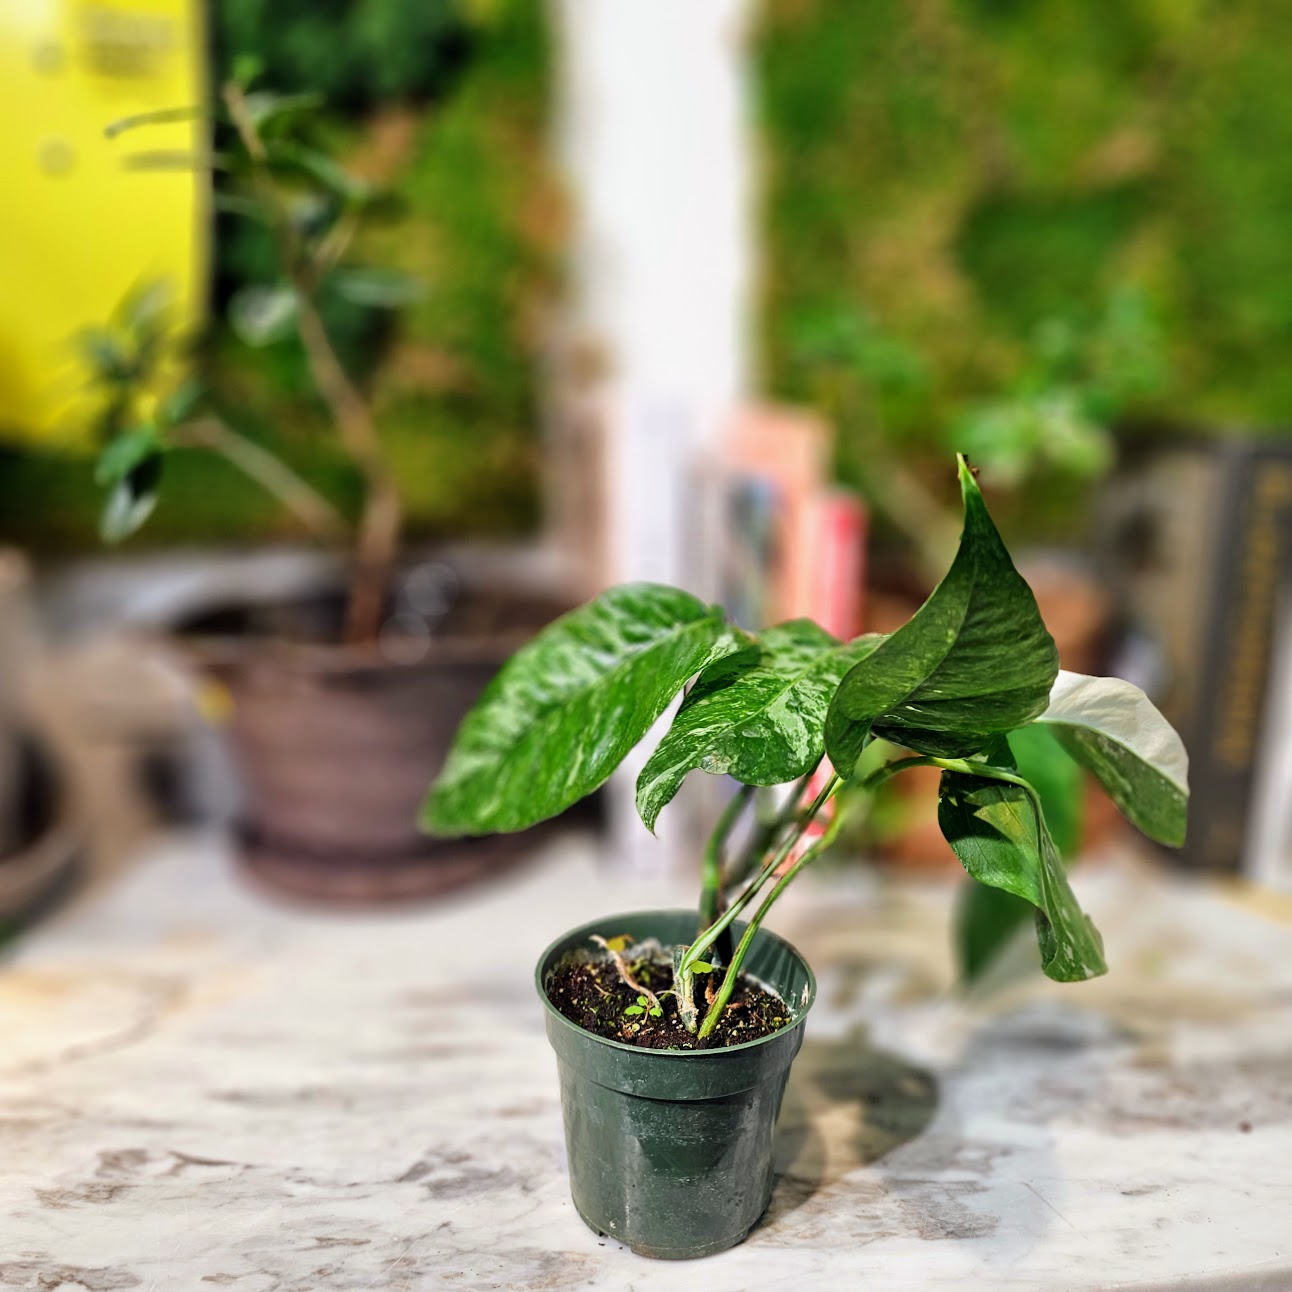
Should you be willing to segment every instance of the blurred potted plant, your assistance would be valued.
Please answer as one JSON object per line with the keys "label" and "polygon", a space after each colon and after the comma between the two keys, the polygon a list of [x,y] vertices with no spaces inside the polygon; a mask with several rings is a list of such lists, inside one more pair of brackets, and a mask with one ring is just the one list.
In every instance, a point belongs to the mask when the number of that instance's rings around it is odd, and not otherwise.
{"label": "blurred potted plant", "polygon": [[[767,1206],[772,1188],[772,1131],[816,988],[811,969],[800,952],[762,927],[769,911],[789,884],[829,847],[848,807],[837,796],[850,781],[865,792],[911,769],[934,768],[940,780],[937,823],[975,885],[1005,891],[1034,916],[1043,971],[1057,981],[1078,982],[1106,972],[1101,936],[1075,901],[1039,795],[1015,765],[1005,736],[1043,726],[1105,784],[1129,819],[1152,837],[1177,846],[1185,835],[1187,757],[1177,734],[1137,689],[1125,681],[1063,673],[1032,593],[1011,562],[965,460],[960,460],[964,526],[952,567],[922,607],[895,632],[840,642],[808,619],[778,624],[752,638],[686,592],[649,583],[617,587],[551,625],[512,659],[464,722],[423,810],[427,828],[449,836],[526,828],[570,806],[605,780],[695,675],[674,720],[638,776],[636,807],[649,829],[693,770],[731,776],[741,784],[705,849],[699,911],[643,911],[608,917],[560,936],[538,960],[536,982],[559,1069],[573,1199],[587,1225],[645,1255],[680,1259],[707,1255],[740,1243]],[[756,827],[740,850],[727,846],[756,786],[794,784],[777,817]],[[859,758],[880,737],[915,751],[859,771]],[[825,758],[830,772],[814,795],[809,786]],[[829,821],[816,839],[805,838],[818,817]],[[975,930],[981,943],[995,938],[990,923]]]}
{"label": "blurred potted plant", "polygon": [[[257,874],[279,887],[316,898],[383,900],[434,892],[480,872],[506,844],[448,845],[425,841],[412,826],[421,787],[443,759],[455,723],[517,643],[564,607],[539,587],[479,586],[461,571],[423,566],[410,582],[397,580],[402,520],[401,496],[369,400],[343,364],[319,306],[324,289],[371,308],[394,311],[417,296],[419,284],[394,270],[351,263],[348,253],[360,221],[377,209],[381,195],[315,146],[314,97],[253,90],[246,75],[225,85],[216,113],[224,142],[208,162],[218,176],[217,207],[264,226],[272,237],[278,280],[241,288],[230,301],[230,322],[240,338],[257,345],[294,333],[300,342],[310,380],[338,442],[362,482],[362,498],[354,524],[285,462],[220,418],[198,381],[187,380],[160,397],[179,342],[167,325],[166,293],[153,285],[132,294],[111,322],[84,335],[84,351],[103,396],[97,478],[107,491],[101,526],[105,540],[117,543],[143,525],[155,505],[168,453],[196,449],[219,454],[272,494],[317,541],[346,555],[347,586],[261,602],[213,605],[181,626],[199,638],[202,665],[222,680],[232,701],[230,725],[246,788],[244,855]],[[169,111],[132,118],[109,129],[114,136],[175,114]],[[400,613],[399,599],[415,602],[416,614]]]}

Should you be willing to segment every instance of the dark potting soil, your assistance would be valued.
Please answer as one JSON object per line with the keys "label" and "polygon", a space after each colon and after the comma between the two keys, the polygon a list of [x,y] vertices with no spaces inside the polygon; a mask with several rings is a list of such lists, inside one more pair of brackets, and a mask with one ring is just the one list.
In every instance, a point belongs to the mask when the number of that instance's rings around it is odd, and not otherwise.
{"label": "dark potting soil", "polygon": [[[595,1035],[643,1048],[692,1050],[732,1046],[771,1034],[792,1021],[787,1004],[743,974],[713,1034],[702,1040],[685,1028],[679,1019],[676,998],[659,995],[672,987],[672,966],[652,959],[631,960],[631,950],[623,955],[632,978],[658,995],[661,1014],[653,1017],[647,1008],[630,1014],[625,1011],[638,1005],[638,993],[626,985],[610,958],[568,959],[554,970],[547,984],[547,995],[560,1014]],[[717,992],[722,974],[696,975],[696,1001],[701,1020],[706,1012],[706,982]]]}

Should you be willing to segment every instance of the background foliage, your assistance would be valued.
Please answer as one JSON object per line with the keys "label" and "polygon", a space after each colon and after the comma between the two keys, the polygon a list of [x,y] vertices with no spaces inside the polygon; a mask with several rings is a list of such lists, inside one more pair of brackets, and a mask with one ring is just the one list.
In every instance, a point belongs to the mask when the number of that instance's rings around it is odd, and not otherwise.
{"label": "background foliage", "polygon": [[[319,89],[329,108],[320,126],[327,147],[348,166],[392,190],[392,218],[361,231],[357,258],[401,268],[425,283],[424,297],[396,315],[325,300],[325,316],[351,371],[367,385],[407,499],[410,531],[423,534],[525,531],[537,520],[537,324],[553,283],[561,207],[544,159],[550,56],[543,0],[429,0],[412,6],[399,0],[313,3],[219,0],[213,13],[213,79],[250,54],[265,66],[259,83],[276,90]],[[358,484],[327,432],[294,337],[257,350],[242,343],[223,322],[223,306],[240,285],[264,281],[272,261],[262,237],[244,221],[219,219],[213,326],[198,355],[214,401],[234,427],[271,447],[342,506],[354,506]],[[289,536],[297,532],[275,503],[223,462],[207,454],[175,453],[167,461],[168,484],[154,516],[136,542],[152,545]],[[47,550],[95,548],[99,493],[87,460],[0,448],[0,535]]]}
{"label": "background foliage", "polygon": [[[756,50],[760,124],[765,142],[767,267],[762,336],[767,383],[778,396],[826,403],[842,428],[839,466],[845,478],[863,476],[874,433],[907,457],[965,446],[1017,476],[1035,467],[1047,486],[1031,492],[1034,511],[1052,509],[1073,476],[1100,470],[1098,439],[1078,435],[1066,451],[1063,419],[1051,422],[1042,438],[1063,451],[1022,465],[1011,459],[1041,396],[1058,391],[1068,412],[1095,424],[1120,416],[1162,416],[1214,423],[1284,424],[1292,410],[1292,368],[1282,360],[1292,332],[1292,245],[1285,218],[1292,198],[1292,108],[1285,53],[1292,45],[1292,7],[1253,0],[1130,0],[1111,6],[1076,0],[868,0],[764,0]],[[821,357],[844,331],[854,385],[842,388]]]}

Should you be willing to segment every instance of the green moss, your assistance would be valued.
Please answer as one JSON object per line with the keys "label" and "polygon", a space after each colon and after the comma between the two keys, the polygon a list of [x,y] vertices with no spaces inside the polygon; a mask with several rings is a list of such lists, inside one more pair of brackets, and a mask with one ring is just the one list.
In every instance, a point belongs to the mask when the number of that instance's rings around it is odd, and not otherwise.
{"label": "green moss", "polygon": [[[1292,412],[1292,369],[1282,358],[1292,321],[1292,244],[1285,227],[1292,200],[1292,99],[1286,92],[1292,8],[1249,0],[1131,0],[1111,7],[1082,0],[943,0],[917,5],[891,0],[765,0],[756,51],[758,111],[767,151],[764,226],[768,235],[762,334],[766,382],[778,396],[822,402],[820,357],[801,341],[823,315],[849,308],[892,350],[903,350],[924,375],[895,398],[891,381],[869,374],[866,412],[915,457],[932,446],[940,452],[966,409],[1026,383],[1036,363],[1039,330],[1058,322],[1080,334],[1108,317],[1130,290],[1149,304],[1164,343],[1156,382],[1130,381],[1099,410],[1226,423],[1285,424]],[[859,396],[830,410],[837,420],[857,419]]]}

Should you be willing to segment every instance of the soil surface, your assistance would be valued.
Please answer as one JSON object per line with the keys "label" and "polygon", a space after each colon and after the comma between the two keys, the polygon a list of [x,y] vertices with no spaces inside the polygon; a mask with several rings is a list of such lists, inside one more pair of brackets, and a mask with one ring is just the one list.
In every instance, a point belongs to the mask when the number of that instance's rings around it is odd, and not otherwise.
{"label": "soil surface", "polygon": [[[695,1050],[730,1046],[767,1036],[793,1021],[786,1003],[744,974],[712,1035],[702,1040],[681,1025],[675,996],[662,994],[672,989],[672,965],[649,957],[634,959],[632,947],[621,954],[632,978],[657,996],[661,1013],[653,1015],[649,1001],[640,1006],[638,992],[627,985],[609,956],[574,956],[557,966],[546,984],[548,998],[562,1015],[595,1035],[643,1048]],[[701,1020],[707,1008],[706,992],[715,993],[721,982],[721,973],[695,976],[696,1000]]]}

